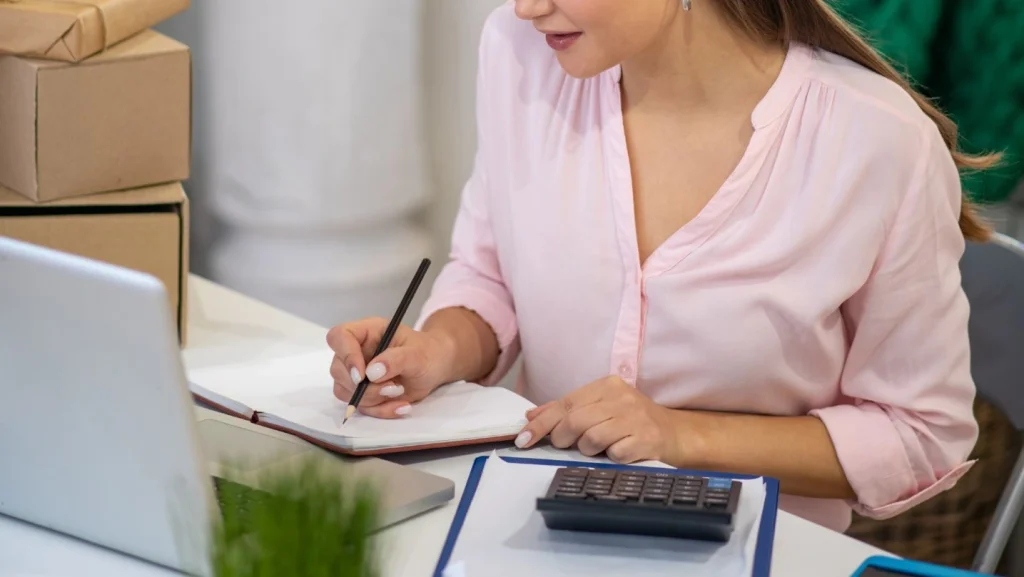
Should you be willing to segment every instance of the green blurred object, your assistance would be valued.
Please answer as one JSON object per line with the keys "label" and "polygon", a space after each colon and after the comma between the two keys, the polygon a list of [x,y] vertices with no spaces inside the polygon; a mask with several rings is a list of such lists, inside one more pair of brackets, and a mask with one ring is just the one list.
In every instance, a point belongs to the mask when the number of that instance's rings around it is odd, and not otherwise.
{"label": "green blurred object", "polygon": [[935,39],[943,13],[944,0],[832,0],[833,7],[864,34],[876,49],[884,54],[917,85],[928,78],[932,69],[931,47]]}
{"label": "green blurred object", "polygon": [[[317,466],[316,461],[307,461],[293,471],[263,475],[256,490],[242,484],[226,481],[220,487],[222,519],[215,523],[212,563],[216,577],[376,577],[380,574],[373,539],[375,528],[379,526],[379,494],[365,482],[340,478]],[[239,466],[239,472],[247,468]]]}
{"label": "green blurred object", "polygon": [[1020,0],[947,0],[943,27],[939,36],[945,40],[937,45],[945,65],[933,75],[932,83],[944,107],[961,126],[962,147],[969,152],[1004,151],[1004,161],[998,168],[965,178],[965,186],[978,200],[997,201],[1009,198],[1024,176],[1024,166],[1021,161],[1024,151],[1024,2]]}
{"label": "green blurred object", "polygon": [[1024,60],[1024,0],[830,0],[835,9],[863,32],[876,48],[902,69],[920,90],[932,98],[960,125],[961,149],[971,153],[1003,152],[1005,158],[999,167],[980,173],[963,175],[964,188],[973,199],[983,202],[1000,202],[1009,198],[1024,178]]}

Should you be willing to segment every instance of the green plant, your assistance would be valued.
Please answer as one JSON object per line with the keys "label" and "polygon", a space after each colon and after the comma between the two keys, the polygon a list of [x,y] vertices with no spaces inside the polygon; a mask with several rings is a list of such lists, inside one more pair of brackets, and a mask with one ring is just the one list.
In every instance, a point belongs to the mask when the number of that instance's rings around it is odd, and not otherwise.
{"label": "green plant", "polygon": [[228,483],[221,488],[222,517],[213,530],[212,564],[216,577],[376,577],[378,573],[372,535],[378,525],[379,503],[376,491],[366,483],[343,480],[340,487],[337,474],[331,475],[311,461],[289,471],[265,475],[258,481],[259,492],[239,484]]}

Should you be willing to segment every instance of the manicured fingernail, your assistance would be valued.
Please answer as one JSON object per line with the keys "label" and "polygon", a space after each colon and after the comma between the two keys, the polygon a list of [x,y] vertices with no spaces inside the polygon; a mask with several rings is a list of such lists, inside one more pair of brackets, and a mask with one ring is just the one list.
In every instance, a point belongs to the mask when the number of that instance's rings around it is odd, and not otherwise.
{"label": "manicured fingernail", "polygon": [[405,416],[411,413],[412,408],[411,405],[402,405],[395,410],[396,415]]}
{"label": "manicured fingernail", "polygon": [[529,443],[532,438],[532,434],[528,431],[524,431],[519,434],[515,440],[515,445],[519,448],[523,448]]}
{"label": "manicured fingernail", "polygon": [[397,385],[388,385],[381,388],[380,393],[382,396],[394,398],[404,394],[404,387]]}
{"label": "manicured fingernail", "polygon": [[361,376],[359,370],[353,366],[350,371],[350,376],[353,384],[358,384],[361,380]]}
{"label": "manicured fingernail", "polygon": [[384,377],[386,373],[386,369],[384,365],[378,362],[379,363],[374,363],[369,366],[366,371],[366,374],[370,381],[376,381]]}

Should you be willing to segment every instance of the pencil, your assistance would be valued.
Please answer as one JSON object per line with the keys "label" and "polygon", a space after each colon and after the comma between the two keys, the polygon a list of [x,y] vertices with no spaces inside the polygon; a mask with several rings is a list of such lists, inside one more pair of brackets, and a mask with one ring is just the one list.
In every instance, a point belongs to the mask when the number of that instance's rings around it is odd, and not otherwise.
{"label": "pencil", "polygon": [[[424,258],[421,262],[397,309],[379,343],[376,352],[368,361],[380,355],[388,348],[408,309],[431,263],[430,259]],[[357,386],[347,407],[345,417],[342,424],[344,425],[355,412],[361,399],[370,383],[369,379],[365,375]]]}

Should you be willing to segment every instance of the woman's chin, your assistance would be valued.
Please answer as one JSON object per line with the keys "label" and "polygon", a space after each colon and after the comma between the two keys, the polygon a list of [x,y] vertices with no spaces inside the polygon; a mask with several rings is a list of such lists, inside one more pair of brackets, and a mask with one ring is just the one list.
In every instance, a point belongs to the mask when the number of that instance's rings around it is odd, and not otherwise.
{"label": "woman's chin", "polygon": [[577,79],[587,79],[598,75],[611,67],[607,64],[598,62],[592,58],[588,58],[575,54],[560,53],[556,55],[559,63],[565,72],[570,76]]}

